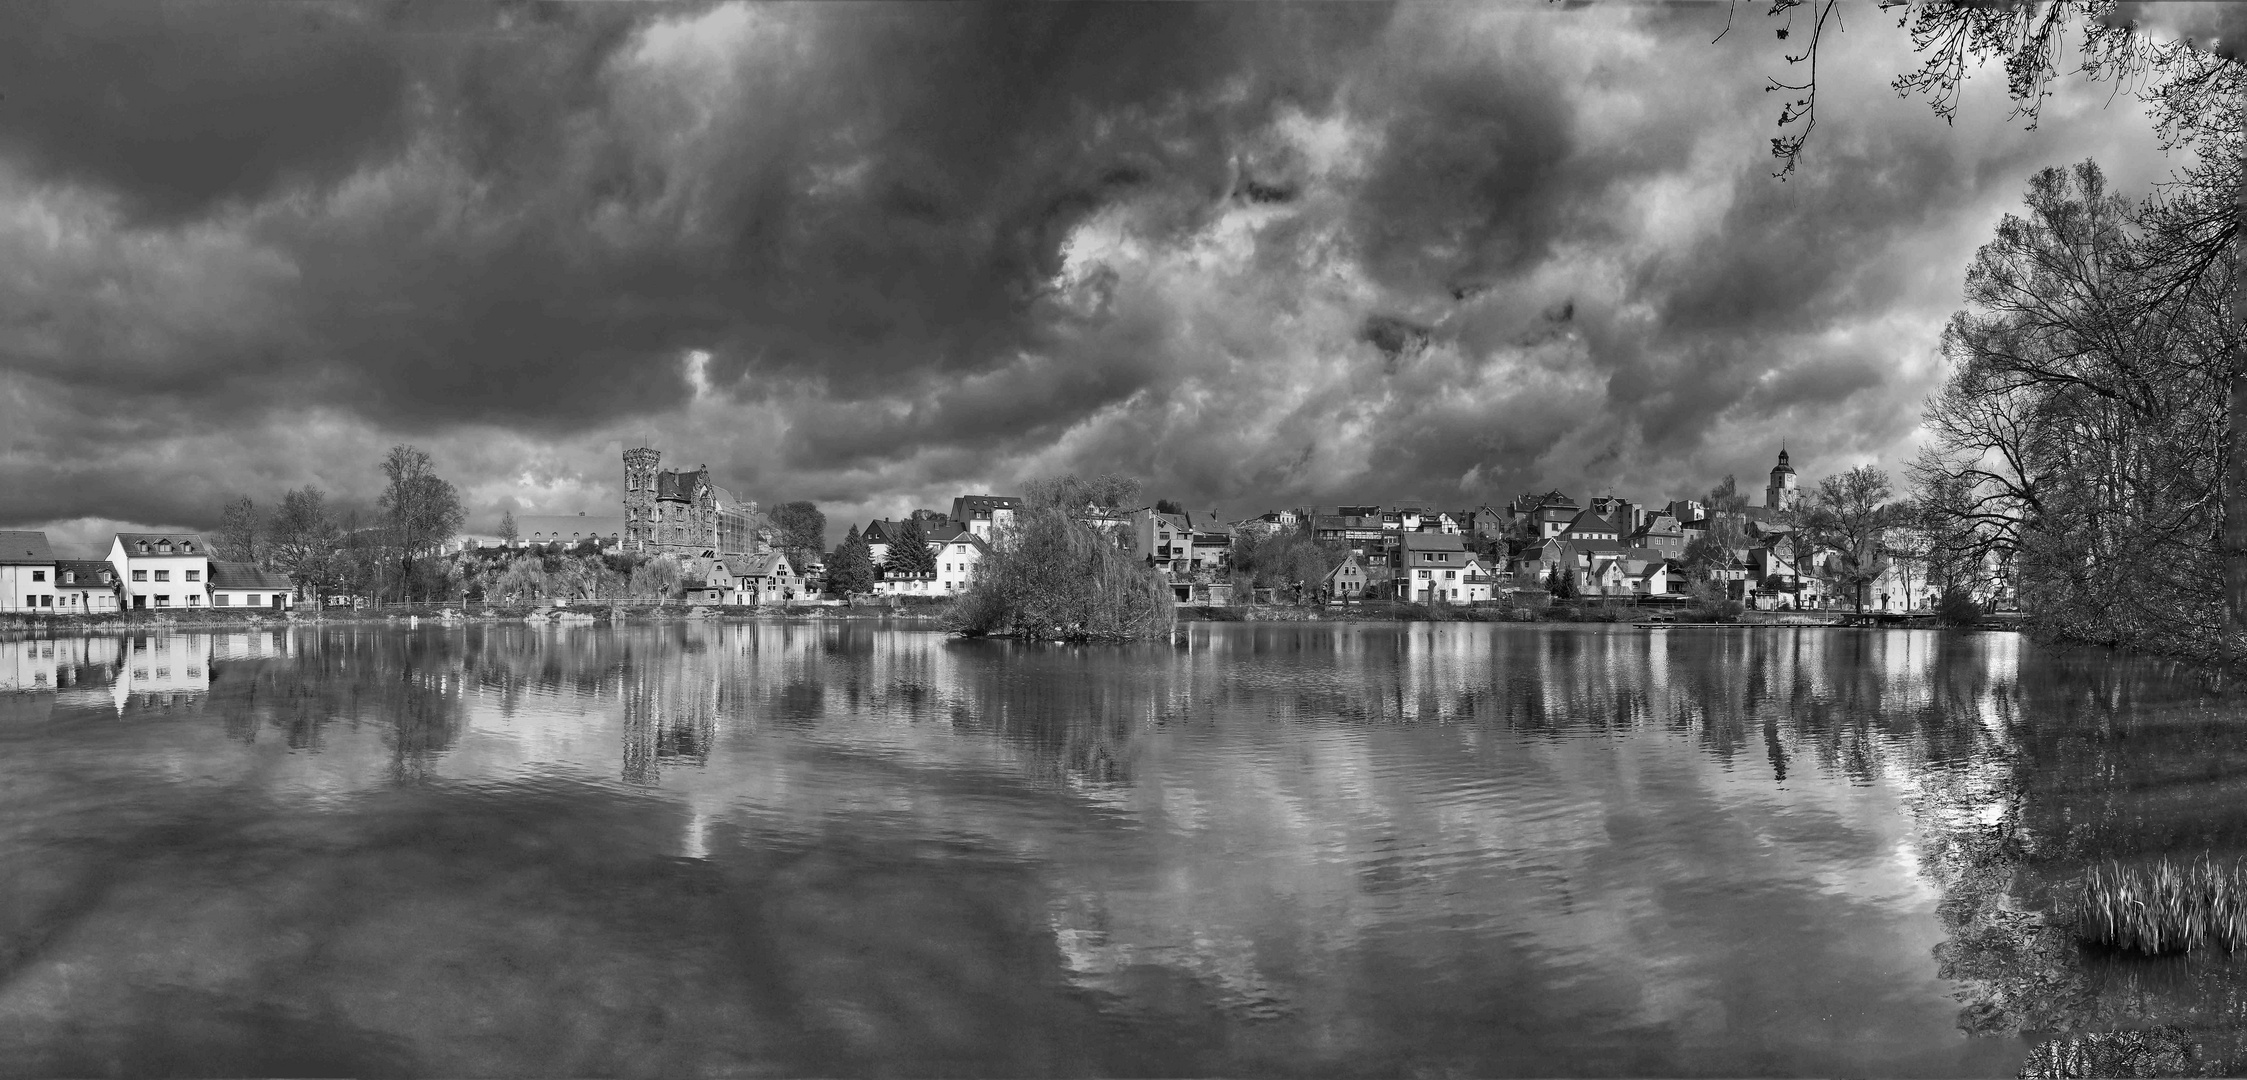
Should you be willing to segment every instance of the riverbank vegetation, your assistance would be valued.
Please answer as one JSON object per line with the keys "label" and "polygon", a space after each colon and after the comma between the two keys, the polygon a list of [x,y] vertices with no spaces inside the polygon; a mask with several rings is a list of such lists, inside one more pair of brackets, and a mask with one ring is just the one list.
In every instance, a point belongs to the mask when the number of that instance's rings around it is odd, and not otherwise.
{"label": "riverbank vegetation", "polygon": [[2086,943],[2150,955],[2216,950],[2233,952],[2247,946],[2247,869],[2237,864],[2219,865],[2206,856],[2181,865],[2163,859],[2149,867],[2128,867],[2114,862],[2091,868],[2082,881],[2072,912],[2078,938]]}
{"label": "riverbank vegetation", "polygon": [[1951,373],[1924,416],[1934,439],[1912,469],[1931,559],[1973,569],[1986,562],[2007,566],[2030,632],[2045,638],[2126,647],[2208,663],[2234,660],[2243,644],[2226,624],[2222,478],[2231,380],[2240,377],[2241,326],[2227,309],[2237,269],[2232,248],[2208,248],[2205,234],[2229,214],[2237,169],[2239,104],[2233,95],[2215,104],[2219,150],[2232,156],[2219,178],[2198,167],[2155,198],[2134,202],[2112,192],[2095,163],[2043,170],[2030,183],[2024,213],[2006,217],[1967,273],[1968,309],[1955,315],[1943,339]]}

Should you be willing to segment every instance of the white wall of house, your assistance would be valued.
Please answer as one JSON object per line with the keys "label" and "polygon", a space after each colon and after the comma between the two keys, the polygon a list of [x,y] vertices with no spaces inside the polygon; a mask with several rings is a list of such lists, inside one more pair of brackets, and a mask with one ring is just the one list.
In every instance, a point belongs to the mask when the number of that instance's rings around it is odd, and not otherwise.
{"label": "white wall of house", "polygon": [[207,604],[209,571],[208,558],[202,543],[195,543],[193,554],[184,553],[176,546],[171,554],[139,554],[136,544],[130,547],[122,537],[114,539],[108,559],[123,584],[123,607],[128,610],[140,608],[161,609],[201,608]]}
{"label": "white wall of house", "polygon": [[214,607],[237,608],[245,607],[271,609],[277,606],[284,610],[293,606],[293,598],[287,590],[222,588],[211,588],[209,603]]}
{"label": "white wall of house", "polygon": [[50,563],[12,564],[0,565],[0,611],[53,613],[56,609],[55,564]]}
{"label": "white wall of house", "polygon": [[112,588],[104,586],[75,586],[66,584],[61,587],[55,602],[57,612],[67,614],[94,614],[116,612],[117,608],[117,594]]}
{"label": "white wall of house", "polygon": [[932,545],[937,570],[936,593],[948,595],[960,593],[967,589],[982,558],[982,546],[976,543],[958,541]]}

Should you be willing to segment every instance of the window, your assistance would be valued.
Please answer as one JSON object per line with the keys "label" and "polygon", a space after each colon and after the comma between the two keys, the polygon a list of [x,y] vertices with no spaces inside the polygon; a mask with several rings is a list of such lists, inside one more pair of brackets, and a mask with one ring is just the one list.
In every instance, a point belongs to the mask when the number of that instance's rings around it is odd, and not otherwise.
{"label": "window", "polygon": [[132,571],[133,576],[132,580],[139,582],[144,582],[148,580],[146,569],[136,569]]}
{"label": "window", "polygon": [[147,554],[150,549],[149,543],[145,541],[140,541],[137,546],[140,553]]}
{"label": "window", "polygon": [[227,593],[220,592],[215,595],[214,602],[214,606],[230,606],[230,598]]}
{"label": "window", "polygon": [[196,569],[187,569],[184,573],[184,580],[190,582],[195,582],[200,580],[200,571]]}
{"label": "window", "polygon": [[43,607],[52,607],[54,598],[52,594],[42,594],[39,598],[39,604]]}
{"label": "window", "polygon": [[172,546],[168,540],[159,543],[156,550],[161,554],[170,554],[172,551]]}
{"label": "window", "polygon": [[190,594],[187,596],[188,606],[200,606],[202,598],[199,594]]}
{"label": "window", "polygon": [[159,569],[154,572],[155,574],[154,580],[158,582],[165,582],[170,580],[170,571],[165,569]]}
{"label": "window", "polygon": [[63,571],[61,575],[61,582],[65,584],[70,584],[74,583],[74,571]]}
{"label": "window", "polygon": [[155,606],[160,607],[169,607],[171,597],[167,594],[163,594],[155,596]]}
{"label": "window", "polygon": [[181,544],[181,550],[186,553],[192,553],[194,550],[194,545],[190,542]]}
{"label": "window", "polygon": [[137,667],[133,669],[133,677],[137,679],[147,679],[149,673],[147,668],[143,667]]}
{"label": "window", "polygon": [[31,580],[34,582],[43,582],[46,580],[44,570],[33,570],[31,574]]}

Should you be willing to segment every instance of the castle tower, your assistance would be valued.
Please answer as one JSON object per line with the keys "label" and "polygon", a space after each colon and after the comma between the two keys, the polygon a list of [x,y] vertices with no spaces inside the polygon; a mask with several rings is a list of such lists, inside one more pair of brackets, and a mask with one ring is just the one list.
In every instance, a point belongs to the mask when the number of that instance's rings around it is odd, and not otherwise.
{"label": "castle tower", "polygon": [[655,542],[655,516],[656,472],[662,455],[658,450],[643,447],[624,450],[623,455],[626,477],[624,501],[627,513],[624,535],[624,549],[631,551],[645,551]]}
{"label": "castle tower", "polygon": [[1789,463],[1788,454],[1783,445],[1776,464],[1769,474],[1769,483],[1766,490],[1766,509],[1789,511],[1797,508],[1799,496],[1796,485],[1796,475]]}

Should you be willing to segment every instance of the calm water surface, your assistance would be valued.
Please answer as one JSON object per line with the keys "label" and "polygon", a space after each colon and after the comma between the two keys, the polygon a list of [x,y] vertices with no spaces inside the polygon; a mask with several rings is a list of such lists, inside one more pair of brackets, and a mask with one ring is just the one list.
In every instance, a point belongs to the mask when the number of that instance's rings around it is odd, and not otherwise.
{"label": "calm water surface", "polygon": [[1743,632],[1449,624],[1194,625],[1180,646],[1082,648],[978,643],[854,623],[625,627],[336,628],[0,642],[0,1074],[1079,1075],[2011,1074],[2128,1040],[2212,1068],[2247,1010],[2230,964],[2127,965],[2083,953],[2034,915],[2088,859],[2241,850],[2247,827],[2247,740],[2236,704],[2155,663],[2040,650],[2011,635],[1793,630]]}

